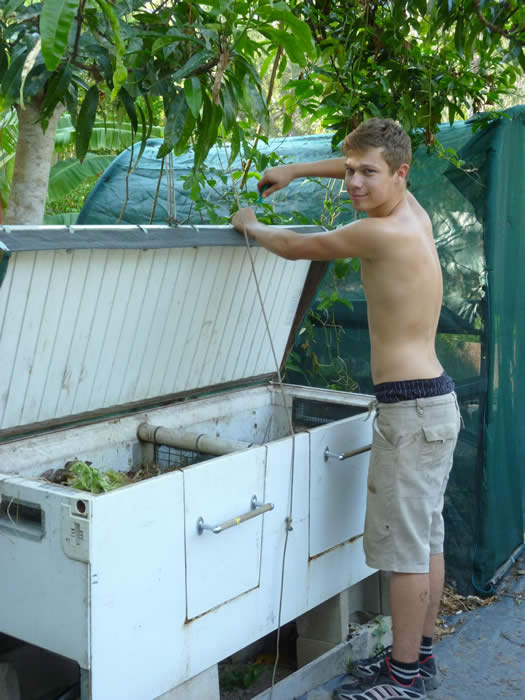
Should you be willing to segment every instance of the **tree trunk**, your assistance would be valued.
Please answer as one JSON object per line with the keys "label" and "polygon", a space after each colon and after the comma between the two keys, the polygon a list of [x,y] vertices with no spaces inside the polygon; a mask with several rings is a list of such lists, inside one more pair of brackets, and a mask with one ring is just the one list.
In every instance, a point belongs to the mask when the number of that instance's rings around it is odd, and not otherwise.
{"label": "tree trunk", "polygon": [[60,102],[49,122],[48,127],[45,134],[39,121],[40,114],[38,97],[30,103],[26,105],[24,110],[17,107],[19,121],[17,145],[14,170],[8,206],[5,215],[5,223],[11,225],[20,224],[42,225],[47,195],[51,161],[54,148],[56,131],[59,117],[66,109]]}

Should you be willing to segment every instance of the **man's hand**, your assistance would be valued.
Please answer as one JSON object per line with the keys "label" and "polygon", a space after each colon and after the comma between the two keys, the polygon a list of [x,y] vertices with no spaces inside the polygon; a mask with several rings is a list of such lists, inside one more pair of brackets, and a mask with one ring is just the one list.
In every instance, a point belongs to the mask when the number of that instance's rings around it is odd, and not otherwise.
{"label": "man's hand", "polygon": [[[260,194],[264,198],[285,187],[295,178],[294,164],[289,164],[268,169],[260,180],[257,185]],[[265,185],[269,185],[263,192],[262,190]]]}
{"label": "man's hand", "polygon": [[257,220],[254,210],[250,207],[245,207],[240,209],[233,215],[232,220],[232,224],[236,230],[242,233],[246,232],[248,234],[248,228],[249,224],[256,222]]}

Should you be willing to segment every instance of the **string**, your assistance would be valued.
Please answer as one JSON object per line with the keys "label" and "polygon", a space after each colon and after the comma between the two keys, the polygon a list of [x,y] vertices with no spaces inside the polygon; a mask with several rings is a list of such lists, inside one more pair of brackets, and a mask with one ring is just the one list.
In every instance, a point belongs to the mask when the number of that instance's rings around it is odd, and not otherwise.
{"label": "string", "polygon": [[[285,565],[289,534],[293,529],[293,504],[295,457],[295,434],[291,412],[288,407],[278,359],[275,349],[259,283],[257,276],[249,239],[244,224],[243,233],[258,297],[277,373],[277,378],[292,440],[289,505],[288,512],[285,522],[285,537],[282,560],[277,630],[275,661],[273,667],[270,694],[270,700],[272,700],[279,657],[279,648],[281,632],[282,609],[284,596]],[[228,166],[237,207],[241,208],[240,200],[230,164]]]}

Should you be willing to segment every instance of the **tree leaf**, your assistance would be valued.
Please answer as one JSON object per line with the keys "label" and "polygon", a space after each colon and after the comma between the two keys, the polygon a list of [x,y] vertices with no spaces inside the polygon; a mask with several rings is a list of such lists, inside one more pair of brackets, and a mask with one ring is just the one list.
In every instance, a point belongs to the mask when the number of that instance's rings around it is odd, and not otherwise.
{"label": "tree leaf", "polygon": [[269,20],[273,22],[277,21],[282,22],[289,32],[283,32],[295,41],[296,47],[311,59],[315,58],[315,48],[311,31],[309,25],[301,19],[292,13],[286,3],[281,2],[276,3],[258,8],[258,12],[262,18]]}
{"label": "tree leaf", "polygon": [[25,61],[25,54],[21,54],[12,60],[8,70],[3,79],[1,85],[1,92],[6,97],[9,102],[15,102],[19,91],[19,85],[21,76],[21,72]]}
{"label": "tree leaf", "polygon": [[518,61],[523,71],[525,72],[525,49],[522,48],[520,53],[517,58],[518,58]]}
{"label": "tree leaf", "polygon": [[46,88],[46,95],[41,107],[41,119],[44,131],[47,127],[47,124],[55,109],[59,101],[65,101],[65,96],[72,78],[72,70],[71,66],[68,62],[62,70],[54,73],[48,82]]}
{"label": "tree leaf", "polygon": [[41,39],[38,39],[37,41],[29,53],[28,53],[23,66],[21,74],[21,81],[19,97],[19,105],[23,110],[24,106],[23,89],[27,76],[34,66],[38,55],[41,49]]}
{"label": "tree leaf", "polygon": [[202,104],[202,90],[200,81],[198,77],[192,76],[184,80],[184,95],[189,108],[194,117],[197,118]]}
{"label": "tree leaf", "polygon": [[184,129],[186,121],[186,114],[189,109],[183,92],[181,90],[172,98],[166,111],[166,122],[164,130],[164,142],[158,152],[157,157],[162,158],[169,154],[177,143]]}
{"label": "tree leaf", "polygon": [[111,163],[114,160],[115,156],[87,153],[82,163],[75,158],[59,161],[51,168],[50,173],[48,192],[48,201],[55,201],[63,198],[74,189],[83,183],[88,179],[103,172]]}
{"label": "tree leaf", "polygon": [[97,85],[93,85],[88,91],[83,102],[78,115],[76,127],[76,135],[75,150],[78,159],[82,162],[88,150],[90,140],[95,120],[99,99],[99,93]]}
{"label": "tree leaf", "polygon": [[302,67],[306,67],[306,61],[304,53],[294,37],[283,30],[272,27],[260,27],[258,31],[265,36],[275,45],[283,47],[292,62]]}
{"label": "tree leaf", "polygon": [[63,57],[68,43],[69,34],[75,14],[78,8],[80,0],[46,0],[43,5],[40,17],[40,33],[42,41],[42,52],[47,69],[51,71],[55,70]]}
{"label": "tree leaf", "polygon": [[125,109],[132,126],[134,132],[138,131],[138,121],[137,114],[134,103],[126,89],[122,87],[119,94],[120,99]]}
{"label": "tree leaf", "polygon": [[174,73],[172,77],[172,81],[177,81],[189,75],[208,63],[216,54],[206,49],[195,54],[187,61],[185,65]]}
{"label": "tree leaf", "polygon": [[266,102],[262,94],[256,85],[250,81],[245,84],[246,94],[249,99],[244,99],[243,102],[247,112],[255,117],[256,122],[260,123],[266,133],[269,129],[269,116]]}
{"label": "tree leaf", "polygon": [[463,18],[459,17],[456,23],[456,27],[454,37],[454,41],[456,49],[459,55],[463,58],[464,56],[464,52],[465,36]]}
{"label": "tree leaf", "polygon": [[196,124],[196,119],[189,109],[186,112],[186,118],[184,126],[177,142],[175,145],[175,155],[178,156],[182,154],[187,148],[189,143]]}

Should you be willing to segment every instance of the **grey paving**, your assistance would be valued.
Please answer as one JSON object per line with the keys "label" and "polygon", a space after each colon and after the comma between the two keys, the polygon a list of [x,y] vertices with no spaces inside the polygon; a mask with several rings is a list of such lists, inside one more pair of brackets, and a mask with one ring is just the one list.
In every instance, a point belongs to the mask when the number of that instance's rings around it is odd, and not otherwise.
{"label": "grey paving", "polygon": [[[449,623],[455,625],[455,631],[438,642],[435,647],[435,655],[443,678],[439,688],[426,694],[429,700],[497,700],[501,698],[512,700],[525,700],[525,575],[519,573],[525,570],[525,552],[498,588],[499,601],[449,619]],[[328,700],[336,686],[344,681],[345,676],[340,675],[296,698],[295,700]]]}

